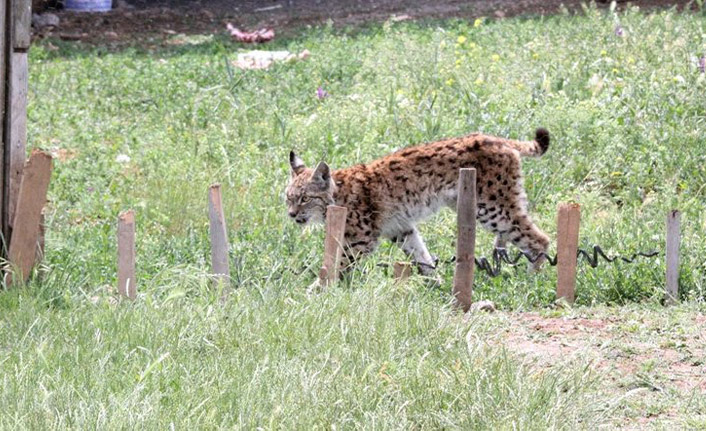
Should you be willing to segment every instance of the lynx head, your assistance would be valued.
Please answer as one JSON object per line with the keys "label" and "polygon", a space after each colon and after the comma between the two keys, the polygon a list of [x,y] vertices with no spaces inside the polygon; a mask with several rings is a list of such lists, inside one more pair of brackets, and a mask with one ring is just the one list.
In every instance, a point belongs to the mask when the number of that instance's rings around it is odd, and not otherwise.
{"label": "lynx head", "polygon": [[324,223],[327,206],[334,203],[333,195],[335,188],[329,167],[325,162],[320,162],[315,169],[307,168],[302,160],[292,151],[290,155],[291,177],[286,190],[286,198],[289,216],[299,224],[304,225],[308,223]]}

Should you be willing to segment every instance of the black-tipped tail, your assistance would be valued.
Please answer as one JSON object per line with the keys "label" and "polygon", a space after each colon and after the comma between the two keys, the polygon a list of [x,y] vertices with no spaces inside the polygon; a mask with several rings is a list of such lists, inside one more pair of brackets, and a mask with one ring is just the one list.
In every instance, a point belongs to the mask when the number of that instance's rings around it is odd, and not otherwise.
{"label": "black-tipped tail", "polygon": [[549,147],[550,143],[550,135],[548,131],[544,128],[537,128],[535,134],[535,140],[539,145],[541,149],[541,154],[545,153]]}

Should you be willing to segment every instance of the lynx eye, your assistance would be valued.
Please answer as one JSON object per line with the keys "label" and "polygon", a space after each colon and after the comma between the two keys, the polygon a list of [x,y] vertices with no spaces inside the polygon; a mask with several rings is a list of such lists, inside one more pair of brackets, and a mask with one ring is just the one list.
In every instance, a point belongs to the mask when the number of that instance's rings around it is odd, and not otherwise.
{"label": "lynx eye", "polygon": [[311,201],[311,198],[307,196],[302,196],[301,201],[303,203],[307,203]]}

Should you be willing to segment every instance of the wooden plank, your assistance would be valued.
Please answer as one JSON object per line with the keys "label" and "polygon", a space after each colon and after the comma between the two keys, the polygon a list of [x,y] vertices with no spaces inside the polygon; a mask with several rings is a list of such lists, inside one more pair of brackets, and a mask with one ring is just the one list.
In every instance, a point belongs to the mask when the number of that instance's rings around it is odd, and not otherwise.
{"label": "wooden plank", "polygon": [[0,229],[2,232],[2,253],[5,258],[4,254],[9,247],[9,231],[10,220],[6,219],[7,214],[5,210],[6,193],[5,184],[6,180],[5,157],[7,151],[8,144],[5,133],[7,116],[5,114],[7,102],[6,101],[6,80],[8,69],[8,62],[6,46],[7,42],[7,28],[6,24],[7,12],[7,1],[0,1],[0,84],[0,111],[0,118],[3,118],[0,122],[0,139],[2,139],[2,145],[0,145],[0,166],[3,170],[3,174],[0,177]]}
{"label": "wooden plank", "polygon": [[124,297],[134,300],[136,297],[136,279],[135,262],[136,258],[135,245],[135,215],[134,210],[129,210],[119,214],[118,225],[118,291]]}
{"label": "wooden plank", "polygon": [[324,287],[334,283],[338,280],[343,247],[343,241],[344,237],[347,213],[347,208],[333,205],[327,206],[326,221],[326,235],[324,247],[324,258],[322,267],[320,273],[320,285]]}
{"label": "wooden plank", "polygon": [[570,204],[560,204],[558,209],[557,230],[557,299],[563,298],[569,303],[573,303],[575,299],[576,269],[577,265],[578,244],[580,217],[580,205],[574,203]]}
{"label": "wooden plank", "polygon": [[403,262],[395,262],[393,266],[393,272],[394,278],[397,283],[402,283],[408,279],[411,275],[412,271],[412,267],[409,263]]}
{"label": "wooden plank", "polygon": [[26,151],[27,115],[27,81],[28,75],[27,52],[11,53],[10,61],[9,84],[7,96],[8,100],[8,107],[6,115],[5,173],[6,177],[5,190],[5,205],[4,209],[9,225],[6,235],[9,235],[11,239],[15,211]]}
{"label": "wooden plank", "polygon": [[12,16],[12,47],[16,50],[20,50],[25,51],[29,48],[31,40],[31,0],[11,0],[12,8],[11,12]]}
{"label": "wooden plank", "polygon": [[37,244],[40,234],[40,224],[42,216],[42,211],[45,204],[52,168],[52,159],[50,155],[36,149],[32,154],[24,169],[25,173],[22,179],[14,224],[15,228],[8,252],[9,260],[15,273],[9,284],[27,281],[35,262],[37,250]]}
{"label": "wooden plank", "polygon": [[680,221],[681,213],[677,210],[672,210],[667,214],[666,229],[666,302],[671,305],[676,304],[679,299],[679,269],[680,231]]}
{"label": "wooden plank", "polygon": [[456,261],[452,294],[456,305],[462,308],[465,313],[471,308],[475,263],[476,214],[476,170],[472,168],[462,168],[459,173],[457,207],[457,236]]}
{"label": "wooden plank", "polygon": [[229,261],[229,246],[227,236],[227,231],[221,195],[221,188],[220,184],[212,184],[209,189],[209,208],[210,228],[212,271],[216,285],[222,284],[224,288],[229,285],[230,280]]}

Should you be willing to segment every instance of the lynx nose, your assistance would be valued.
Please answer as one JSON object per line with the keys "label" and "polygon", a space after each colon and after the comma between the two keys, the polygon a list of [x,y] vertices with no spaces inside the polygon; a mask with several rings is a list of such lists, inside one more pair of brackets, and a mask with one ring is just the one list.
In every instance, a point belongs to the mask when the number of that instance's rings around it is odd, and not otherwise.
{"label": "lynx nose", "polygon": [[288,211],[288,215],[292,218],[295,218],[297,214],[296,212],[292,211]]}

